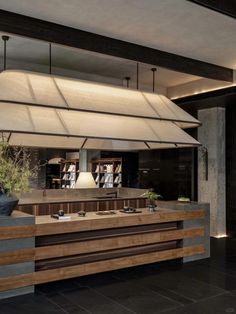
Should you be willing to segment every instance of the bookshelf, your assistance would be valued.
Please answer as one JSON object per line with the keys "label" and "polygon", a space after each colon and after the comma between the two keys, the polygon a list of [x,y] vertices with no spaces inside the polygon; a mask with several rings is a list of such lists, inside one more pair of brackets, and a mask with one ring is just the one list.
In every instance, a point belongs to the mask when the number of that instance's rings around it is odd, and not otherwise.
{"label": "bookshelf", "polygon": [[97,187],[102,188],[122,187],[122,158],[100,158],[102,159],[97,159],[93,161],[92,162],[92,173],[97,186]]}
{"label": "bookshelf", "polygon": [[61,188],[75,188],[75,184],[79,174],[79,159],[72,159],[70,160],[63,160],[60,165],[60,176]]}

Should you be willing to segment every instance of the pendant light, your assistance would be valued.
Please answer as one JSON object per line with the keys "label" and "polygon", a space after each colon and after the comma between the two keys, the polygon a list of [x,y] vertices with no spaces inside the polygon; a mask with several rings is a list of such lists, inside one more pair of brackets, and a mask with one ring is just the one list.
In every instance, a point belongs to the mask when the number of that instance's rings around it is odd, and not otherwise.
{"label": "pendant light", "polygon": [[52,45],[53,44],[49,43],[49,73],[51,76],[52,72]]}
{"label": "pendant light", "polygon": [[[52,46],[49,42],[49,74],[38,73],[23,71],[3,71],[0,75],[0,131],[9,139],[10,145],[17,145],[45,147],[97,149],[102,150],[135,150],[165,148],[180,147],[198,146],[199,142],[183,131],[182,128],[195,127],[199,126],[200,122],[184,111],[165,96],[139,91],[139,63],[136,64],[137,74],[137,90],[127,89],[98,83],[52,75]],[[6,70],[6,44],[7,38],[5,38],[4,53],[4,67]],[[127,76],[127,87],[129,87],[129,80]]]}
{"label": "pendant light", "polygon": [[6,64],[7,50],[6,52],[7,45],[7,41],[11,38],[8,36],[4,35],[3,34],[2,39],[4,43],[4,47],[3,60],[3,70],[6,70],[7,64]]}
{"label": "pendant light", "polygon": [[131,78],[129,77],[125,77],[126,83],[126,87],[129,88],[129,83]]}
{"label": "pendant light", "polygon": [[155,90],[155,74],[157,70],[156,68],[151,68],[151,70],[153,74],[153,77],[152,84],[153,82],[152,86],[152,90],[154,94]]}
{"label": "pendant light", "polygon": [[139,64],[137,61],[136,68],[136,87],[138,91],[139,88]]}
{"label": "pendant light", "polygon": [[147,144],[150,149],[159,148],[173,147],[177,144],[184,147],[189,145],[198,146],[198,142],[180,128],[197,127],[201,123],[169,100],[165,96],[101,84],[46,74],[42,74],[22,71],[5,71],[0,74],[0,131],[7,133],[13,132],[9,143],[27,145],[27,140],[31,145],[55,147],[65,146],[65,148],[83,146],[84,149],[95,149],[134,150],[147,149]]}

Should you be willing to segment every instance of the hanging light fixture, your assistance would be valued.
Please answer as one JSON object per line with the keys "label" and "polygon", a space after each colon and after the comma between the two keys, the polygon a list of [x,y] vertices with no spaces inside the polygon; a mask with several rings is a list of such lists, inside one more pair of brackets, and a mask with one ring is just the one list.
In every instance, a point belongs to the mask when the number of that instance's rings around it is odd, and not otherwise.
{"label": "hanging light fixture", "polygon": [[129,77],[125,77],[126,83],[126,87],[129,88],[129,83],[131,78]]}
{"label": "hanging light fixture", "polygon": [[52,45],[53,44],[49,43],[49,74],[52,74]]}
{"label": "hanging light fixture", "polygon": [[78,178],[76,182],[75,188],[95,188],[97,187],[95,181],[91,172],[80,172]]}
{"label": "hanging light fixture", "polygon": [[4,47],[3,60],[3,69],[6,70],[7,66],[6,62],[7,52],[6,50],[7,46],[7,42],[10,38],[9,36],[5,35],[4,36],[3,34],[2,39],[4,43]]}
{"label": "hanging light fixture", "polygon": [[198,142],[181,129],[200,126],[200,122],[177,106],[165,96],[128,89],[68,78],[23,71],[5,71],[0,74],[0,131],[4,132],[6,136],[12,134],[9,140],[10,144],[15,145],[37,146],[74,148],[97,149],[131,150],[173,147],[198,146]]}
{"label": "hanging light fixture", "polygon": [[153,94],[155,91],[155,74],[157,70],[156,68],[151,68],[152,73],[153,73],[152,88]]}

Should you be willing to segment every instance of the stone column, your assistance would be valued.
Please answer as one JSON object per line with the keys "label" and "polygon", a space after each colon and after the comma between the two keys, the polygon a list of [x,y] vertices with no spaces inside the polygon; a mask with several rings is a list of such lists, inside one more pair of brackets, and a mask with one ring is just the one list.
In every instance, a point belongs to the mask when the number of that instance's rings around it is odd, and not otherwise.
{"label": "stone column", "polygon": [[[35,217],[31,215],[18,211],[14,211],[11,216],[0,216],[0,232],[6,228],[12,229],[12,231],[8,231],[10,234],[2,234],[0,242],[0,254],[7,254],[7,256],[11,256],[11,252],[14,261],[14,256],[17,257],[16,250],[20,257],[22,252],[25,250],[30,249],[34,250],[35,246],[35,238],[32,231],[32,236],[26,237],[21,237],[20,233],[15,236],[11,236],[12,234],[14,235],[14,229],[29,226],[35,225]],[[1,262],[0,269],[0,281],[7,281],[12,279],[8,277],[16,278],[15,276],[27,274],[33,274],[35,270],[35,264],[34,259],[32,254],[32,257],[27,256],[26,258],[19,259],[18,262],[9,261],[8,263]],[[34,286],[27,286],[20,288],[14,288],[10,290],[0,291],[0,300],[3,299],[15,296],[34,292]],[[0,313],[4,313],[1,311],[0,309]]]}
{"label": "stone column", "polygon": [[83,149],[79,151],[79,168],[80,172],[87,172],[88,170],[88,163],[87,150]]}
{"label": "stone column", "polygon": [[[203,109],[198,111],[198,119],[202,122],[202,126],[198,130],[198,139],[202,146],[199,150],[198,157],[198,202],[210,202],[210,236],[221,236],[226,234],[226,187],[225,189],[226,182],[225,175],[226,177],[225,156],[225,108],[215,107],[216,108]],[[208,160],[208,179],[207,176],[207,158]]]}

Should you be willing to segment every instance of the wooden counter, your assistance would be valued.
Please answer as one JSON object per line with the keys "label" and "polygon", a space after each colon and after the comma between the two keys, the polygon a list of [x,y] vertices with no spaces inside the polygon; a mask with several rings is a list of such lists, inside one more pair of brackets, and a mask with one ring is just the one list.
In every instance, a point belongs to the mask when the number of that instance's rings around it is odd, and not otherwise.
{"label": "wooden counter", "polygon": [[[129,214],[118,211],[113,215],[105,216],[94,213],[87,213],[86,217],[80,217],[76,214],[71,214],[71,221],[59,221],[47,216],[36,217],[35,226],[13,226],[1,229],[1,239],[11,239],[35,236],[35,248],[21,248],[0,253],[0,265],[16,264],[20,262],[35,261],[35,272],[0,278],[0,291],[4,291],[33,285],[58,280],[138,265],[173,259],[176,259],[203,254],[205,250],[204,243],[185,246],[183,240],[193,238],[203,238],[205,233],[204,223],[205,217],[205,210],[200,208],[196,210],[181,210],[161,209],[155,212],[150,212],[144,207],[141,213]],[[201,225],[189,228],[184,228],[184,223],[188,221],[200,221]]]}
{"label": "wooden counter", "polygon": [[[43,196],[43,190],[35,190],[21,197],[17,210],[19,210],[36,216],[41,215],[50,215],[59,211],[57,210],[64,210],[64,212],[68,214],[72,213],[76,213],[81,210],[83,210],[87,212],[99,210],[110,210],[112,209],[117,210],[121,209],[125,206],[129,206],[137,208],[142,208],[146,206],[146,198],[141,196],[146,190],[142,189],[128,188],[95,188],[91,189],[74,189],[46,190],[46,196]],[[111,197],[109,193],[117,193],[119,197]]]}

